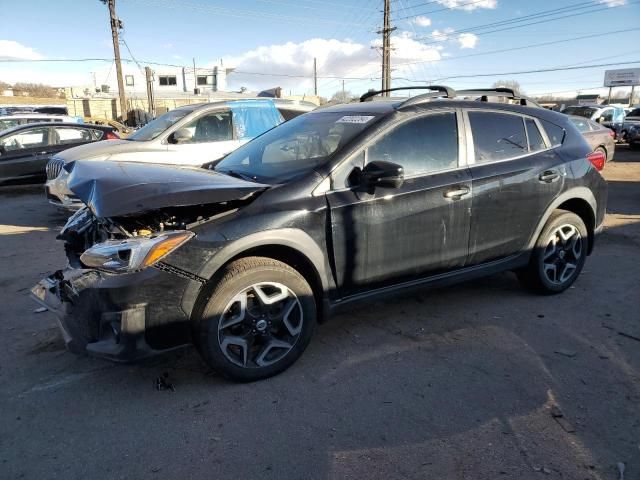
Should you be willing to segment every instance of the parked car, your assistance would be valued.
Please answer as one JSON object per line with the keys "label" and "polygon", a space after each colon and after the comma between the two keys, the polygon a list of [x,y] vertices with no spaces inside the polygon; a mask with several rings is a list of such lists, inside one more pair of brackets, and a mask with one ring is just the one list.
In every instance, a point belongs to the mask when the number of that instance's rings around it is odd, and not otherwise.
{"label": "parked car", "polygon": [[0,116],[4,116],[9,115],[20,113],[32,113],[33,111],[33,107],[29,106],[8,106],[4,107],[0,107]]}
{"label": "parked car", "polygon": [[614,131],[608,128],[583,117],[575,116],[569,116],[571,121],[587,141],[593,151],[599,151],[605,154],[607,162],[613,159],[615,148]]}
{"label": "parked car", "polygon": [[99,141],[119,138],[112,127],[62,122],[58,123],[41,123],[20,125],[10,129],[0,132],[0,184],[11,183],[26,183],[43,182],[46,178],[45,168],[51,156],[71,147]]}
{"label": "parked car", "polygon": [[269,99],[254,100],[240,100],[190,105],[171,110],[119,141],[85,146],[66,151],[52,159],[48,168],[47,195],[51,203],[60,207],[73,209],[83,205],[67,187],[68,174],[63,168],[64,164],[78,160],[104,161],[128,161],[202,167],[218,160],[256,136],[284,121],[282,111],[298,115],[316,108],[312,104],[276,103]]}
{"label": "parked car", "polygon": [[627,114],[621,130],[621,137],[622,141],[627,142],[631,148],[638,148],[640,145],[640,108],[636,108]]}
{"label": "parked car", "polygon": [[624,109],[620,107],[599,105],[600,104],[595,104],[591,105],[578,105],[567,107],[561,112],[568,115],[582,116],[613,130],[616,138],[621,134],[622,127],[625,117],[625,113]]}
{"label": "parked car", "polygon": [[593,152],[567,116],[532,106],[457,99],[451,88],[430,86],[434,92],[402,101],[388,100],[338,105],[298,117],[269,131],[229,154],[211,170],[120,162],[76,162],[70,166],[69,188],[89,206],[72,215],[58,238],[64,239],[69,265],[43,280],[31,290],[35,299],[57,314],[69,349],[114,360],[129,361],[187,343],[195,343],[206,362],[233,380],[250,381],[273,376],[291,366],[306,349],[317,324],[341,307],[420,287],[433,287],[513,269],[526,287],[545,294],[560,293],[574,284],[594,247],[595,236],[602,226],[606,203],[606,183],[598,172],[606,162],[602,152]]}
{"label": "parked car", "polygon": [[59,115],[68,115],[68,110],[66,106],[38,106],[33,109],[34,113],[39,113]]}
{"label": "parked car", "polygon": [[63,115],[40,114],[34,113],[17,113],[4,116],[0,116],[0,132],[13,127],[20,125],[30,124],[34,123],[53,122],[82,123],[82,120],[77,118]]}

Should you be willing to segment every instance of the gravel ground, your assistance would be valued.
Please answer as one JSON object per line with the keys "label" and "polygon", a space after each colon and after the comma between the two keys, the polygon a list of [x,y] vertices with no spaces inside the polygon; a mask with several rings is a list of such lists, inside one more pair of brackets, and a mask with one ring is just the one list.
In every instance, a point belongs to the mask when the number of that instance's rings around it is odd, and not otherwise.
{"label": "gravel ground", "polygon": [[[37,306],[27,297],[28,289],[44,275],[66,263],[60,245],[53,239],[66,218],[47,204],[40,188],[7,188],[0,190],[0,318],[0,478],[133,479],[159,478],[386,479],[394,478],[463,479],[516,478],[619,479],[618,462],[626,464],[625,479],[640,479],[640,154],[621,146],[604,172],[611,185],[606,228],[576,285],[560,296],[540,297],[524,292],[510,272],[481,280],[368,305],[342,314],[320,328],[299,363],[277,378],[244,386],[227,382],[209,371],[192,349],[126,367],[66,352],[51,313],[35,313]],[[154,380],[165,373],[176,390],[156,391]]]}

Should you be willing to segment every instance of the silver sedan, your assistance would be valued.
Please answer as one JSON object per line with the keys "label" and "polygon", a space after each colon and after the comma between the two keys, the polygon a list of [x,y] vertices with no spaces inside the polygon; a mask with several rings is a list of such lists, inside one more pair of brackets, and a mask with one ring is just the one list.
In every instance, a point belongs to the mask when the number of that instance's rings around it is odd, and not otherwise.
{"label": "silver sedan", "polygon": [[594,151],[601,151],[605,153],[607,162],[613,159],[615,148],[614,131],[595,122],[583,117],[570,115],[571,122],[576,126],[593,150]]}

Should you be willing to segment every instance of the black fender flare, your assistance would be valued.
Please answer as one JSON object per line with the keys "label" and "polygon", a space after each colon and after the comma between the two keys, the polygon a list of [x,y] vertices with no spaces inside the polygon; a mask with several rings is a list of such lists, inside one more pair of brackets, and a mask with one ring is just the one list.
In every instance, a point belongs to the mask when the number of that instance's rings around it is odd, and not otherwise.
{"label": "black fender flare", "polygon": [[[597,202],[591,190],[586,187],[574,187],[555,198],[552,203],[548,206],[540,220],[527,246],[528,251],[532,251],[536,243],[541,232],[551,215],[559,206],[568,201],[577,199],[585,201],[591,208],[594,220],[597,218]],[[592,239],[590,239],[591,246],[593,243]],[[593,234],[592,228],[590,233]]]}
{"label": "black fender flare", "polygon": [[[234,258],[240,256],[245,252],[262,247],[287,247],[294,250],[299,254],[305,257],[315,270],[322,287],[321,295],[324,299],[332,288],[332,277],[322,249],[307,233],[301,230],[292,228],[283,228],[258,232],[240,238],[227,244],[206,262],[202,266],[197,273],[198,277],[209,280],[227,263]],[[182,309],[190,318],[204,284],[197,282],[191,282],[184,293],[181,302]]]}

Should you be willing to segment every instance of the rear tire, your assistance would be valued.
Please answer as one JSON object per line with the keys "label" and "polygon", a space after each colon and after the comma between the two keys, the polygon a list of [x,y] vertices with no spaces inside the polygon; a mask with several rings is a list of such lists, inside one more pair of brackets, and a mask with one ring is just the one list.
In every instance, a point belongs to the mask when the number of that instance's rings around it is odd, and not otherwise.
{"label": "rear tire", "polygon": [[563,210],[556,210],[549,218],[537,240],[528,266],[516,271],[518,278],[526,288],[541,294],[554,294],[561,293],[572,285],[579,275],[585,263],[588,247],[588,231],[582,219],[576,214]]}
{"label": "rear tire", "polygon": [[307,281],[295,270],[282,262],[263,257],[246,257],[229,264],[214,281],[214,286],[203,303],[202,313],[195,325],[194,336],[198,349],[206,362],[215,370],[227,378],[235,381],[246,382],[264,379],[280,373],[292,365],[302,354],[308,345],[315,329],[317,313],[313,292]]}

